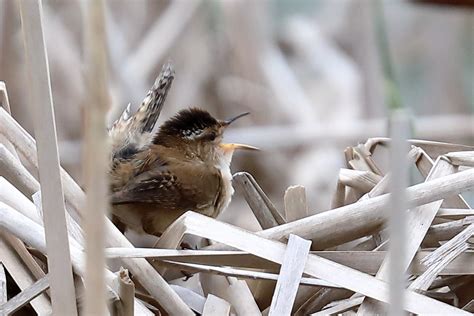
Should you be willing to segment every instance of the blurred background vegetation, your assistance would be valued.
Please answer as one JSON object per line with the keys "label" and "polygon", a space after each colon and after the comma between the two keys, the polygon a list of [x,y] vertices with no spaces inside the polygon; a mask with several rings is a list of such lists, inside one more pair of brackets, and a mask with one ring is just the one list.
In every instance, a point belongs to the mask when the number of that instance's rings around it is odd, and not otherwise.
{"label": "blurred background vegetation", "polygon": [[[226,134],[227,140],[247,143],[262,148],[260,153],[236,153],[233,172],[244,170],[252,173],[277,206],[281,204],[285,187],[294,184],[306,185],[310,210],[326,210],[335,187],[338,169],[344,166],[344,148],[373,137],[387,135],[386,119],[389,112],[379,43],[376,2],[369,0],[281,0],[267,1],[237,0],[220,1],[106,0],[111,107],[109,123],[114,120],[129,102],[134,109],[138,106],[165,62],[171,60],[175,65],[176,77],[161,118],[161,122],[180,109],[199,105],[222,119],[247,110],[253,115],[240,121]],[[474,10],[466,7],[441,6],[405,0],[383,0],[379,18],[385,29],[383,33],[402,105],[411,109],[414,116],[413,137],[473,145],[474,138]],[[82,111],[87,94],[83,69],[83,9],[81,1],[43,0],[44,18],[62,165],[81,183],[81,167]],[[0,0],[0,79],[6,82],[13,115],[31,133],[32,121],[27,100],[28,89],[18,8],[14,0]],[[247,209],[241,197],[237,196],[223,218],[251,229],[257,226],[240,215]]]}

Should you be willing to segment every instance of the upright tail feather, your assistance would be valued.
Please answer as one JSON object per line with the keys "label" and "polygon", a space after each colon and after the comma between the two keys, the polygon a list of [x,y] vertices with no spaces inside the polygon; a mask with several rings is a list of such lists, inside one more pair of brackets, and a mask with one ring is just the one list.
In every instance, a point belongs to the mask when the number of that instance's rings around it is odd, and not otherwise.
{"label": "upright tail feather", "polygon": [[151,133],[160,114],[168,92],[174,79],[175,73],[171,63],[166,63],[163,67],[159,76],[143,101],[140,107],[135,114],[133,118],[136,121],[132,124],[136,124],[135,129],[142,133],[146,132]]}
{"label": "upright tail feather", "polygon": [[112,153],[111,157],[116,158],[122,158],[120,153],[131,151],[127,149],[133,149],[133,151],[139,151],[147,147],[152,142],[153,134],[152,136],[153,129],[158,119],[164,104],[168,92],[172,84],[175,74],[172,63],[168,63],[163,66],[162,70],[136,112],[131,117],[130,110],[130,103],[125,109],[119,118],[113,124],[109,130],[109,136],[111,137]]}

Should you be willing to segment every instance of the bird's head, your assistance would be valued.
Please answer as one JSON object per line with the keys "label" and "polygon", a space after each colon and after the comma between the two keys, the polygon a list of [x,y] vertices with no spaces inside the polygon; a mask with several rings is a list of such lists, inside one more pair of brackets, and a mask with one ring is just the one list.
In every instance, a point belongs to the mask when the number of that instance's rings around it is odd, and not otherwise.
{"label": "bird's head", "polygon": [[160,143],[166,146],[174,146],[185,150],[190,153],[198,156],[204,160],[209,159],[217,155],[223,155],[230,160],[233,152],[237,149],[258,150],[255,147],[241,144],[227,144],[222,142],[225,129],[235,121],[240,118],[249,114],[248,112],[240,114],[230,119],[221,121],[216,119],[207,111],[197,108],[192,108],[181,111],[161,125],[157,136],[154,143]]}

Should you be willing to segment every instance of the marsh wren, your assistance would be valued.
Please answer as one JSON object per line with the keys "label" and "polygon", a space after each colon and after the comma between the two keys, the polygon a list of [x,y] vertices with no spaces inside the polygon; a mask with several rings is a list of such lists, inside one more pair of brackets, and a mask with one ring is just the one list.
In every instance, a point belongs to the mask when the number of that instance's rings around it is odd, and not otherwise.
{"label": "marsh wren", "polygon": [[159,78],[135,115],[130,117],[128,107],[111,131],[113,153],[110,173],[111,185],[111,202],[115,221],[126,227],[137,231],[155,235],[159,235],[176,219],[186,211],[191,210],[214,218],[229,205],[233,192],[230,165],[233,153],[237,149],[255,150],[255,147],[239,144],[226,144],[222,142],[224,131],[232,122],[250,113],[244,113],[223,121],[216,119],[205,110],[194,108],[183,110],[162,124],[157,133],[152,133],[153,127],[175,74],[170,67],[164,67]]}

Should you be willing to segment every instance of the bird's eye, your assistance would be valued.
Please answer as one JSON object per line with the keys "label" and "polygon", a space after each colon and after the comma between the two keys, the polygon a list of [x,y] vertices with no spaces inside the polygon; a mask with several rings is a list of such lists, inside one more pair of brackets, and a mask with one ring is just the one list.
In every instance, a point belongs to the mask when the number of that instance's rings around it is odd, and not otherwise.
{"label": "bird's eye", "polygon": [[210,133],[207,138],[208,140],[213,141],[216,139],[216,134],[214,133]]}

